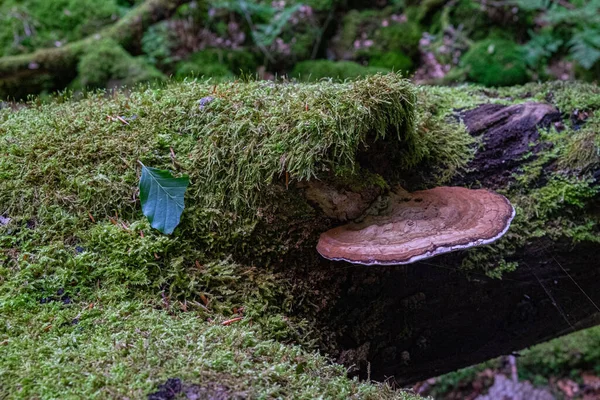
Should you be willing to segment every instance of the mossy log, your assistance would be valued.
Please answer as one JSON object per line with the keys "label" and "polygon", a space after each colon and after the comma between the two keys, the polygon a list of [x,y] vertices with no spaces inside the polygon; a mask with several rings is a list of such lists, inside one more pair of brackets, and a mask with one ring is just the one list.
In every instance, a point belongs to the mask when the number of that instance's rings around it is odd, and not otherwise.
{"label": "mossy log", "polygon": [[156,22],[170,17],[180,5],[186,3],[186,0],[147,0],[130,11],[125,17],[90,36],[75,42],[56,48],[39,49],[32,53],[12,56],[0,57],[0,97],[9,94],[16,96],[22,94],[39,93],[43,90],[54,90],[66,87],[75,77],[77,73],[77,64],[82,55],[99,40],[106,39],[111,39],[126,49],[133,50],[137,47],[146,28]]}
{"label": "mossy log", "polygon": [[[596,86],[558,83],[501,89],[416,87],[393,73],[345,83],[233,82],[218,84],[188,82],[129,94],[91,94],[79,100],[34,104],[20,111],[0,111],[0,215],[1,309],[11,326],[30,324],[46,311],[38,302],[64,288],[82,311],[78,318],[105,321],[86,307],[92,301],[116,308],[135,300],[138,308],[168,309],[174,318],[193,311],[207,325],[236,316],[242,329],[255,329],[260,337],[318,347],[341,362],[355,366],[355,372],[378,380],[393,376],[399,384],[429,377],[598,323],[600,296],[596,283],[599,277],[600,225],[598,172],[600,168],[600,90]],[[506,196],[516,208],[516,216],[507,234],[495,243],[403,266],[369,267],[325,260],[315,250],[320,233],[371,211],[398,185],[410,191],[446,185],[490,188]],[[151,230],[139,208],[137,159],[150,166],[189,174],[191,182],[181,225],[168,237]],[[21,340],[8,331],[7,353]],[[76,332],[84,344],[92,329],[86,326]],[[195,359],[181,347],[184,362]]]}

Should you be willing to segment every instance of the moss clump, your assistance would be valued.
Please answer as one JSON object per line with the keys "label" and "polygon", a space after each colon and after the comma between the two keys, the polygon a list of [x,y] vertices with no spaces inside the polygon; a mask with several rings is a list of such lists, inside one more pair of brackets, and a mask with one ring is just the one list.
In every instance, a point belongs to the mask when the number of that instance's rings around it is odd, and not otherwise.
{"label": "moss clump", "polygon": [[[600,137],[594,129],[596,124],[588,124],[580,131],[576,133],[569,145],[566,156],[561,162],[562,167],[574,168],[584,172],[589,172],[600,167]],[[594,116],[593,118],[600,121],[599,117]]]}
{"label": "moss clump", "polygon": [[389,69],[376,67],[366,67],[354,62],[344,61],[315,60],[313,61],[304,61],[297,63],[290,75],[292,77],[305,81],[317,81],[326,78],[333,78],[339,80],[351,79],[381,73],[389,72]]}
{"label": "moss clump", "polygon": [[[3,211],[22,223],[31,219],[52,224],[61,221],[57,236],[81,236],[76,232],[90,221],[88,212],[95,218],[107,218],[115,213],[128,222],[141,218],[136,197],[131,201],[137,182],[136,159],[158,168],[177,169],[190,175],[193,183],[188,192],[188,204],[181,228],[209,253],[226,255],[235,248],[240,251],[252,241],[250,249],[275,255],[286,250],[265,237],[264,249],[252,234],[259,214],[256,207],[272,195],[270,184],[287,176],[292,183],[329,173],[334,166],[354,168],[356,153],[367,137],[399,139],[408,152],[415,150],[414,110],[415,96],[412,86],[398,75],[391,74],[343,84],[322,82],[317,85],[261,82],[214,84],[190,83],[115,98],[109,101],[101,95],[90,95],[77,103],[55,104],[4,115],[1,144],[7,151],[0,161],[0,173],[3,177],[0,201]],[[129,125],[108,120],[106,116],[120,116],[129,121]],[[427,150],[419,150],[414,157],[407,157],[404,163],[417,161]],[[290,201],[300,196],[289,191],[277,195]],[[310,206],[286,207],[299,213],[310,212]],[[174,167],[171,160],[170,148],[180,157]],[[42,162],[41,154],[53,155]],[[28,182],[36,182],[36,190]]]}
{"label": "moss clump", "polygon": [[241,50],[232,50],[210,49],[195,53],[187,60],[179,63],[176,68],[175,76],[178,80],[188,76],[200,77],[199,76],[218,78],[224,80],[232,78],[237,74],[254,74],[258,65],[253,54],[249,52]]}
{"label": "moss clump", "polygon": [[412,17],[405,21],[399,20],[398,16],[402,13],[401,6],[397,5],[378,10],[368,9],[363,11],[351,10],[343,18],[339,32],[332,42],[331,49],[339,59],[357,59],[371,52],[402,52],[415,61],[419,53],[418,45],[423,31],[419,23]]}
{"label": "moss clump", "polygon": [[215,81],[224,81],[233,79],[236,76],[226,66],[217,63],[211,64],[200,64],[193,62],[182,62],[177,64],[175,74],[175,79],[182,80],[187,77],[196,77],[211,78]]}
{"label": "moss clump", "polygon": [[369,60],[369,66],[374,67],[384,68],[395,71],[399,71],[407,73],[413,70],[414,66],[413,62],[410,57],[401,52],[386,52],[377,54],[371,56]]}
{"label": "moss clump", "polygon": [[376,46],[383,51],[398,51],[402,52],[411,58],[416,59],[419,53],[418,45],[423,32],[422,27],[416,22],[412,21],[408,21],[400,24],[392,24],[386,27],[380,28],[374,35]]}
{"label": "moss clump", "polygon": [[101,41],[89,47],[87,52],[82,56],[78,64],[78,77],[76,86],[87,87],[104,87],[111,86],[110,82],[116,83],[127,86],[132,86],[142,82],[148,82],[166,79],[163,74],[140,58],[134,58],[117,43],[110,39]]}
{"label": "moss clump", "polygon": [[600,327],[595,327],[573,333],[532,347],[522,352],[518,362],[519,378],[538,382],[543,380],[545,384],[550,376],[576,376],[585,371],[593,370],[596,374],[600,373],[600,349],[597,345],[600,341]]}
{"label": "moss clump", "polygon": [[498,39],[487,39],[482,41],[475,43],[463,57],[461,61],[463,67],[466,68],[469,79],[474,82],[482,84],[486,86],[508,86],[522,84],[528,81],[528,75],[527,68],[522,48],[513,42],[508,40]]}
{"label": "moss clump", "polygon": [[199,65],[206,64],[220,64],[225,65],[228,69],[236,74],[254,74],[258,66],[257,60],[251,52],[244,50],[234,50],[208,49],[192,54],[188,61]]}

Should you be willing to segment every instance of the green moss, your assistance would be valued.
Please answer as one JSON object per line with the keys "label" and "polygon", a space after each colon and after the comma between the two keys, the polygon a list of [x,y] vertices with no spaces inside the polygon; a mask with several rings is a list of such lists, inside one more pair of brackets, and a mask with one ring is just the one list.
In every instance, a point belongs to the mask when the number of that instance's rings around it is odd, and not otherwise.
{"label": "green moss", "polygon": [[346,61],[340,61],[336,62],[327,60],[312,60],[310,61],[303,61],[296,64],[290,76],[305,81],[317,81],[326,78],[333,78],[339,80],[349,79],[371,75],[383,72],[389,72],[389,69],[374,67],[366,67],[354,62]]}
{"label": "green moss", "polygon": [[[297,301],[284,274],[274,274],[268,260],[280,260],[290,248],[301,246],[313,232],[300,225],[315,214],[293,187],[277,184],[285,170],[291,182],[329,174],[334,166],[347,167],[345,174],[355,173],[355,152],[367,137],[402,139],[408,145],[414,140],[414,87],[394,74],[341,84],[325,82],[318,85],[264,82],[219,84],[186,82],[163,88],[125,94],[86,94],[77,102],[60,97],[49,103],[33,103],[19,112],[0,111],[0,211],[12,221],[0,229],[0,342],[4,346],[0,359],[1,397],[20,398],[66,396],[109,398],[116,396],[143,397],[167,378],[177,376],[189,384],[220,383],[254,397],[303,397],[412,398],[381,385],[360,384],[345,377],[343,369],[308,351],[317,336],[308,320],[287,315]],[[192,177],[182,224],[172,237],[152,231],[137,204],[138,159],[149,165],[186,172]],[[243,316],[244,320],[228,326],[219,325],[223,320]],[[119,116],[129,124],[108,117]],[[266,233],[258,228],[268,222]],[[372,174],[382,186],[386,183]]]}
{"label": "green moss", "polygon": [[410,57],[401,52],[385,52],[380,54],[376,54],[370,57],[369,62],[369,66],[376,67],[384,68],[395,71],[401,71],[407,73],[413,70],[414,66],[413,62]]}
{"label": "green moss", "polygon": [[254,74],[258,65],[253,54],[247,51],[241,50],[232,50],[210,49],[195,53],[186,61],[180,62],[176,67],[175,78],[182,79],[187,76],[198,77],[215,78],[219,80],[227,80],[232,78],[237,74]]}
{"label": "green moss", "polygon": [[118,81],[121,85],[132,86],[142,82],[147,82],[161,80],[165,78],[157,69],[145,63],[143,59],[133,57],[122,48],[119,44],[109,39],[100,41],[93,46],[90,46],[85,54],[81,58],[78,65],[78,78],[77,85],[83,87],[107,87],[111,81]]}
{"label": "green moss", "polygon": [[177,64],[175,75],[175,79],[182,80],[187,77],[202,77],[206,79],[210,78],[214,81],[219,82],[233,79],[235,76],[226,66],[217,63],[213,64],[200,64],[193,62],[182,62]]}
{"label": "green moss", "polygon": [[416,59],[419,54],[419,50],[418,47],[423,31],[422,27],[417,23],[409,20],[409,21],[399,24],[391,24],[386,27],[382,27],[375,32],[374,39],[376,43],[376,47],[384,51],[400,51],[407,55],[412,59]]}
{"label": "green moss", "polygon": [[[272,186],[287,172],[291,183],[325,174],[335,166],[353,168],[356,151],[368,135],[402,137],[408,145],[413,141],[414,93],[410,84],[394,74],[346,84],[322,83],[317,85],[279,84],[265,82],[233,83],[218,85],[189,82],[164,89],[107,97],[103,94],[89,95],[77,102],[33,106],[16,113],[1,113],[0,141],[5,153],[0,160],[0,209],[13,219],[14,228],[27,233],[27,221],[34,221],[37,227],[30,242],[33,263],[45,245],[58,241],[48,251],[65,258],[75,247],[64,243],[82,243],[83,248],[101,248],[110,255],[112,248],[119,252],[106,259],[107,265],[89,254],[72,260],[59,258],[61,266],[81,262],[93,271],[82,270],[78,276],[113,282],[114,278],[155,289],[164,284],[180,297],[191,296],[189,284],[181,278],[182,272],[194,267],[196,260],[219,259],[231,253],[245,254],[255,262],[283,256],[296,240],[302,240],[302,231],[281,238],[274,228],[272,237],[254,235],[258,220],[274,213],[291,218],[307,218],[314,212],[307,204],[295,204],[301,196]],[[136,226],[142,219],[136,194],[138,159],[149,165],[188,173],[192,180],[182,224],[176,233],[177,242],[160,240],[151,246],[176,246],[163,251],[148,247],[132,232],[117,235],[113,228],[100,241],[93,220],[105,230],[105,223],[116,216],[127,226]],[[283,209],[256,210],[259,204],[276,195]],[[137,247],[147,258],[130,260],[122,255]],[[66,276],[43,290],[52,291],[70,279]],[[117,120],[116,115],[128,121],[128,126]],[[201,109],[198,100],[209,99]],[[177,158],[174,165],[171,160],[171,149]],[[54,280],[61,274],[53,271]],[[286,226],[285,218],[277,219]],[[154,252],[161,258],[154,261]]]}
{"label": "green moss", "polygon": [[561,162],[561,166],[573,169],[577,169],[583,172],[588,172],[600,166],[600,136],[597,135],[596,126],[587,125],[581,131],[576,133],[569,144],[565,158]]}
{"label": "green moss", "polygon": [[[217,84],[191,81],[124,94],[86,94],[76,102],[60,96],[50,103],[35,102],[17,112],[0,110],[0,212],[13,220],[0,228],[0,312],[5,316],[0,327],[0,341],[8,351],[0,354],[0,378],[13,388],[24,387],[12,397],[51,396],[71,370],[81,371],[68,391],[110,397],[111,392],[139,398],[166,378],[176,374],[191,383],[206,384],[211,378],[256,395],[288,397],[288,387],[311,398],[316,390],[368,398],[387,395],[387,389],[370,385],[361,386],[339,374],[323,358],[289,345],[297,342],[309,350],[319,335],[301,311],[290,317],[290,310],[304,310],[293,297],[288,274],[272,272],[311,264],[317,232],[315,212],[295,186],[299,180],[331,178],[335,173],[352,184],[367,182],[384,188],[416,176],[432,186],[457,175],[472,156],[472,139],[453,115],[453,109],[470,108],[496,95],[495,102],[552,99],[567,116],[575,110],[592,110],[600,104],[598,88],[584,85],[546,84],[486,91],[479,88],[415,88],[395,73],[342,83],[232,82]],[[517,216],[507,236],[493,245],[471,251],[472,268],[496,276],[517,266],[510,257],[522,244],[542,236],[589,241],[598,236],[598,216],[591,210],[598,190],[579,168],[544,169],[545,163],[560,162],[581,140],[568,122],[565,131],[542,133],[542,140],[552,142],[552,150],[526,159],[527,184],[516,179],[505,191],[517,209]],[[181,225],[172,236],[163,236],[151,229],[141,213],[136,192],[139,159],[147,165],[189,174],[192,180]],[[393,146],[397,169],[381,174],[357,165],[357,154],[369,145]],[[279,374],[258,383],[253,377],[278,368],[277,357],[284,361]],[[282,350],[264,361],[250,347]],[[240,325],[220,326],[218,322],[244,314]],[[589,117],[585,129],[597,133],[597,120]],[[237,338],[253,336],[252,346],[231,339],[230,332]],[[152,335],[140,342],[137,328]],[[68,361],[64,376],[56,365]],[[206,349],[205,358],[192,357]],[[67,295],[72,305],[60,303]],[[78,323],[70,324],[80,314]]]}
{"label": "green moss", "polygon": [[0,355],[1,398],[88,398],[111,399],[117,397],[144,399],[168,378],[180,378],[184,384],[201,386],[224,385],[231,394],[243,394],[249,398],[287,398],[292,397],[345,399],[351,397],[366,399],[416,399],[416,396],[394,391],[385,385],[371,385],[346,378],[344,368],[332,364],[321,356],[303,349],[262,338],[259,328],[248,319],[226,326],[221,326],[222,318],[209,322],[193,311],[187,312],[150,309],[141,302],[124,302],[114,306],[97,301],[92,303],[76,302],[65,306],[61,303],[37,304],[25,312],[5,314],[0,329],[0,340],[4,347]]}
{"label": "green moss", "polygon": [[486,86],[506,86],[522,84],[528,81],[528,74],[522,48],[513,42],[501,39],[487,39],[482,41],[475,43],[463,57],[461,61],[463,67],[467,69],[468,76],[471,81],[482,84]]}
{"label": "green moss", "polygon": [[[418,46],[423,30],[419,23],[412,17],[404,22],[397,22],[391,17],[395,14],[401,14],[401,8],[397,5],[380,10],[368,9],[360,11],[351,9],[343,18],[339,32],[333,40],[332,49],[339,59],[353,59],[360,58],[365,52],[401,52],[416,61],[419,51]],[[372,40],[372,44],[364,48],[356,48],[354,43],[365,39]]]}
{"label": "green moss", "polygon": [[246,50],[234,50],[208,49],[192,54],[189,61],[198,64],[205,64],[217,63],[225,65],[230,70],[237,74],[243,73],[246,74],[254,74],[258,66],[257,60],[253,54]]}
{"label": "green moss", "polygon": [[590,370],[600,374],[600,350],[597,345],[600,341],[600,327],[593,327],[552,340],[546,343],[540,344],[522,352],[518,362],[520,379],[537,380],[536,377],[543,377],[544,382],[553,376],[580,376],[582,372]]}
{"label": "green moss", "polygon": [[55,47],[57,42],[64,44],[78,40],[97,31],[102,27],[112,23],[118,17],[123,15],[126,10],[118,0],[110,0],[99,2],[92,0],[33,0],[19,1],[10,0],[0,3],[0,20],[2,24],[0,31],[0,54],[8,55],[29,52],[40,48]]}
{"label": "green moss", "polygon": [[583,179],[571,176],[563,176],[558,174],[553,176],[546,185],[533,193],[526,205],[529,208],[525,211],[533,214],[538,218],[545,218],[554,214],[559,210],[563,212],[565,208],[571,207],[580,209],[586,206],[589,200],[594,197],[599,190],[593,186],[593,179]]}
{"label": "green moss", "polygon": [[455,109],[473,107],[476,97],[468,93],[461,93],[457,90],[439,87],[420,88],[417,103],[417,133],[414,145],[410,147],[410,151],[400,151],[400,157],[406,160],[402,164],[406,165],[404,174],[421,175],[422,181],[431,186],[436,186],[446,183],[453,177],[460,173],[465,166],[472,158],[474,154],[473,144],[475,140],[468,134],[464,124],[457,122],[453,117]]}

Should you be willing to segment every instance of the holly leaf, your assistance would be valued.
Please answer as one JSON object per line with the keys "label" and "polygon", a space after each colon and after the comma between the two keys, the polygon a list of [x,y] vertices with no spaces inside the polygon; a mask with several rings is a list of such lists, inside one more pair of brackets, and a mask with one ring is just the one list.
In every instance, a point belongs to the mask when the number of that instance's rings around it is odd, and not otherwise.
{"label": "holly leaf", "polygon": [[180,222],[180,218],[184,208],[184,196],[189,183],[189,178],[185,176],[178,178],[174,178],[169,171],[148,167],[142,165],[142,172],[139,185],[142,210],[143,214],[147,217],[152,227],[165,234],[171,234]]}

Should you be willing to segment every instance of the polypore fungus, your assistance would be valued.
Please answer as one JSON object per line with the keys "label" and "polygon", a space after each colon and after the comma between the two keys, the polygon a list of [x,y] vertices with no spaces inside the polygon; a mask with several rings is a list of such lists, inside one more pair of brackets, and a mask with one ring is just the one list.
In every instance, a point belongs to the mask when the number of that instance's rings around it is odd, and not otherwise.
{"label": "polypore fungus", "polygon": [[325,258],[367,265],[386,265],[407,264],[448,252],[491,243],[506,234],[516,211],[504,196],[485,189],[474,190],[461,187],[437,187],[437,188],[411,193],[391,193],[387,208],[382,215],[368,216],[360,222],[355,222],[332,229],[322,234],[317,247],[318,252]]}

